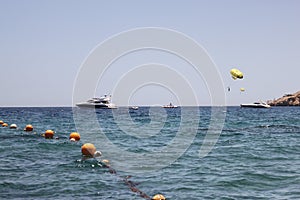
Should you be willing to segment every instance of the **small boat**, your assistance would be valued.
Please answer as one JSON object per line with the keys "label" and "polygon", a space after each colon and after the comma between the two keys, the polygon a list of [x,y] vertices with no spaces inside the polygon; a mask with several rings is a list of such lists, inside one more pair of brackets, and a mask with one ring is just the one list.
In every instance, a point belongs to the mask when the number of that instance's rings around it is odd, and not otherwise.
{"label": "small boat", "polygon": [[96,108],[113,109],[118,107],[115,104],[111,103],[111,96],[105,95],[99,98],[98,97],[92,98],[85,102],[75,104],[79,107],[85,107]]}
{"label": "small boat", "polygon": [[179,106],[174,105],[170,102],[170,104],[166,105],[161,106],[164,108],[177,108]]}
{"label": "small boat", "polygon": [[256,108],[270,108],[271,106],[264,102],[253,102],[255,103],[247,104],[242,104],[239,106],[243,107]]}
{"label": "small boat", "polygon": [[137,106],[132,106],[128,109],[134,110],[138,110],[140,108]]}

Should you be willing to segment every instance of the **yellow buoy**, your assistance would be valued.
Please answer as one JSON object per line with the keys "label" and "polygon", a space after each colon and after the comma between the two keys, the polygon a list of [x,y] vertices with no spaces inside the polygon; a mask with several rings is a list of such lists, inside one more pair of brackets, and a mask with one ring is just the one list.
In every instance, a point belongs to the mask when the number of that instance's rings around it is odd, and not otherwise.
{"label": "yellow buoy", "polygon": [[82,145],[81,150],[82,154],[86,156],[93,157],[96,151],[96,149],[94,145],[90,143],[84,143],[86,144]]}
{"label": "yellow buoy", "polygon": [[11,124],[10,127],[10,129],[16,129],[17,127],[17,125],[15,124]]}
{"label": "yellow buoy", "polygon": [[166,199],[163,195],[159,194],[157,194],[151,198],[153,199],[151,200],[165,200]]}
{"label": "yellow buoy", "polygon": [[44,137],[47,139],[53,139],[54,133],[54,131],[52,130],[46,130],[44,134]]}
{"label": "yellow buoy", "polygon": [[0,125],[2,125],[4,123],[1,119],[0,121]]}
{"label": "yellow buoy", "polygon": [[24,129],[24,131],[33,131],[33,126],[30,124],[26,125],[26,127]]}
{"label": "yellow buoy", "polygon": [[3,123],[2,126],[3,127],[8,127],[8,124],[7,123]]}
{"label": "yellow buoy", "polygon": [[73,141],[79,141],[80,139],[80,134],[76,132],[72,132],[69,137],[70,140]]}

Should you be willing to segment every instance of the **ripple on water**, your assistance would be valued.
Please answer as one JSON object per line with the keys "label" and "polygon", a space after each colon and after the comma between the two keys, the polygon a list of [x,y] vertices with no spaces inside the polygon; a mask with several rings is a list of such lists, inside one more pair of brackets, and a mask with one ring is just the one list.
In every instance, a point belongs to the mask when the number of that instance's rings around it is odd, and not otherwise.
{"label": "ripple on water", "polygon": [[[162,169],[149,173],[134,174],[129,180],[138,183],[137,188],[151,196],[159,192],[171,200],[196,199],[300,199],[299,187],[300,177],[299,173],[300,169],[300,109],[294,108],[277,108],[265,110],[241,109],[237,107],[227,109],[226,122],[218,141],[211,152],[201,160],[198,156],[205,135],[209,129],[210,108],[202,108],[197,134],[192,144],[179,159]],[[105,168],[100,168],[95,160],[80,162],[82,142],[72,143],[68,141],[68,135],[76,129],[73,121],[71,108],[0,108],[0,119],[15,124],[21,129],[13,130],[0,127],[0,199],[7,199],[131,199],[142,199],[124,183],[124,176],[133,175],[122,171],[112,174]],[[181,112],[168,111],[169,118],[163,130],[150,130],[159,133],[150,138],[137,139],[123,132],[116,126],[112,113],[108,111],[97,111],[97,115],[104,131],[114,143],[125,150],[137,153],[147,153],[160,148],[176,137]],[[148,125],[151,121],[149,114],[149,108],[141,108],[131,115],[135,124],[143,130],[144,125]],[[46,140],[39,135],[48,129],[55,130],[59,140]],[[28,123],[34,124],[36,134],[24,132],[20,130]],[[91,111],[84,111],[84,118],[87,122]],[[196,112],[192,110],[200,108],[189,108],[192,120]],[[119,115],[125,116],[121,109]],[[90,131],[95,134],[96,129]],[[161,117],[166,113],[160,113]]]}

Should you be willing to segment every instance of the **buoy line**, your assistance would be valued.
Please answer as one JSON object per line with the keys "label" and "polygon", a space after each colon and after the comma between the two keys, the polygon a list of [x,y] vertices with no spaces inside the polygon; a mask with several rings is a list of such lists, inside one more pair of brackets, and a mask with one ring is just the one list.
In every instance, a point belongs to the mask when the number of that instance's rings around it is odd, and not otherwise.
{"label": "buoy line", "polygon": [[[139,196],[145,199],[150,200],[165,200],[166,198],[161,194],[157,194],[155,195],[151,198],[145,193],[140,190],[136,187],[139,184],[129,180],[132,177],[130,176],[123,177],[119,176],[117,174],[116,170],[111,167],[110,164],[109,160],[105,159],[101,161],[96,158],[98,158],[102,156],[101,152],[96,150],[96,147],[91,143],[86,143],[81,146],[81,149],[82,157],[81,161],[84,161],[91,158],[95,159],[100,166],[109,170],[109,173],[117,175],[126,185],[127,185],[132,192],[139,194]],[[43,133],[40,135],[46,139],[59,139],[59,137],[54,137],[55,133],[53,130],[48,129]],[[81,138],[79,133],[75,132],[71,132],[69,138],[70,142],[76,142],[80,140]],[[6,123],[1,120],[0,121],[0,125],[3,127],[8,127],[8,125],[10,129],[17,129],[17,125],[15,124],[11,124],[10,126]],[[31,124],[27,124],[23,130],[26,132],[31,132],[35,129],[34,128]]]}

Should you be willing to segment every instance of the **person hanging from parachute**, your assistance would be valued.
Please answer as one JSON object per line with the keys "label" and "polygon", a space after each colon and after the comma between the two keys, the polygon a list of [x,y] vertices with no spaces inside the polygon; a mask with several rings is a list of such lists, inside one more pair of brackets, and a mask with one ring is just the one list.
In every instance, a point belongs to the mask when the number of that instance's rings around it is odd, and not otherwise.
{"label": "person hanging from parachute", "polygon": [[[231,77],[235,80],[239,79],[243,79],[244,76],[242,72],[239,70],[235,68],[234,68],[230,70]],[[231,89],[228,85],[227,90],[229,93],[231,90]]]}

